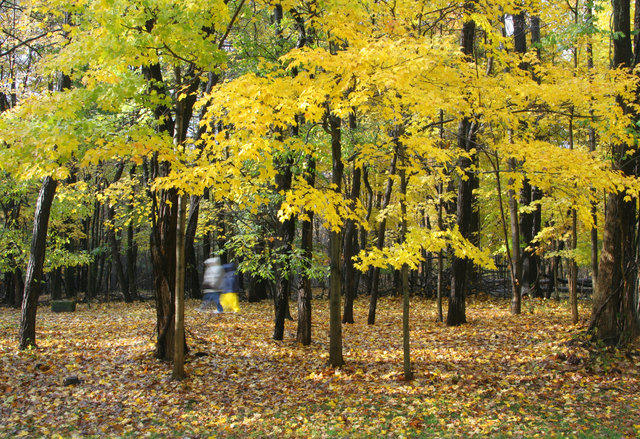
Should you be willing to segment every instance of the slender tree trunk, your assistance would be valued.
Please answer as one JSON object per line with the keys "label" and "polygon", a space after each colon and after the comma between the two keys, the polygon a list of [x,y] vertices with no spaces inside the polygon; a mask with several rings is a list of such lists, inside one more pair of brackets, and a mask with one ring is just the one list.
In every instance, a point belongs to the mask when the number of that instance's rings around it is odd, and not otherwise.
{"label": "slender tree trunk", "polygon": [[[370,292],[370,302],[368,314],[368,324],[371,325],[375,324],[377,301],[379,295],[380,267],[374,267],[372,273],[372,288]],[[392,176],[396,173],[397,151],[396,149],[393,156],[390,167],[389,176],[387,180],[385,191],[381,206],[381,209],[385,209],[388,205],[390,201],[393,185],[393,181]],[[383,249],[386,230],[386,218],[381,221],[379,226],[376,245],[379,250]]]}
{"label": "slender tree trunk", "polygon": [[[296,335],[297,342],[305,346],[311,344],[312,334],[312,316],[311,312],[312,308],[312,294],[311,277],[307,272],[302,279],[302,288],[298,295],[298,310],[297,337]],[[311,268],[313,253],[313,211],[307,211],[306,214],[309,219],[302,222],[301,237],[301,248],[307,265],[307,269]],[[307,158],[307,168],[305,171],[305,179],[310,188],[315,186],[316,161],[310,153]]]}
{"label": "slender tree trunk", "polygon": [[[203,261],[210,257],[211,257],[211,234],[208,230],[204,235],[202,239],[202,259]],[[203,196],[204,199],[210,201],[210,192],[207,187],[204,191]]]}
{"label": "slender tree trunk", "polygon": [[45,257],[47,232],[50,213],[57,185],[57,181],[48,175],[43,181],[36,205],[34,216],[34,223],[29,261],[28,262],[23,296],[19,340],[20,350],[36,345],[36,325],[37,303],[43,280],[43,269]]}
{"label": "slender tree trunk", "polygon": [[[518,215],[518,203],[514,189],[508,189],[508,196],[510,219],[511,241],[512,275],[512,290],[511,313],[517,315],[521,313],[521,292],[522,264]],[[508,159],[511,172],[515,171],[516,167],[515,159]],[[512,186],[514,182],[511,178],[508,186]]]}
{"label": "slender tree trunk", "polygon": [[[368,170],[365,166],[362,173],[363,181],[367,194],[367,211],[365,219],[365,223],[368,224],[370,220],[373,208],[374,202],[374,194],[368,178]],[[360,230],[360,244],[362,248],[367,248],[368,244],[368,231],[363,225]],[[365,290],[370,293],[372,289],[372,275],[373,271],[370,267],[366,274],[365,281],[366,279]]]}
{"label": "slender tree trunk", "polygon": [[60,266],[49,273],[49,285],[51,297],[52,300],[58,300],[62,299],[62,271]]}
{"label": "slender tree trunk", "polygon": [[[509,188],[508,193],[511,230],[512,260],[512,292],[511,313],[516,315],[521,313],[521,298],[524,292],[529,294],[529,271],[531,260],[527,258],[527,252],[521,250],[520,239],[522,235],[525,247],[530,244],[533,222],[531,215],[525,214],[519,218],[518,201],[515,190]],[[526,39],[526,27],[524,10],[513,16],[514,36],[514,48],[517,53],[525,54],[527,50]],[[524,195],[524,203],[531,204],[531,186],[525,178],[520,196]],[[517,166],[516,160],[512,158],[508,160],[510,171],[516,172]],[[529,66],[526,62],[522,61],[519,66],[520,69],[527,70]],[[527,272],[526,281],[523,274],[523,265]],[[513,185],[514,180],[510,179],[509,186]]]}
{"label": "slender tree trunk", "polygon": [[[115,269],[117,278],[123,293],[126,304],[133,301],[129,292],[129,282],[125,275],[125,271],[122,262],[119,243],[116,238],[114,218],[115,216],[115,208],[111,205],[111,200],[109,200],[107,206],[106,205],[107,218],[110,223],[108,230],[108,239],[111,250],[112,262]],[[114,183],[118,181],[121,177],[124,169],[124,162],[120,162],[116,170],[116,173],[114,177]]]}
{"label": "slender tree trunk", "polygon": [[[437,303],[437,318],[439,322],[444,322],[442,301],[443,297],[444,267],[444,250],[438,252],[436,297]],[[437,227],[440,232],[444,229],[443,218],[443,212],[444,206],[442,197],[444,188],[442,182],[440,182],[437,187],[438,195]],[[440,109],[439,114],[440,121],[439,128],[439,136],[443,147],[444,147],[444,111]]]}
{"label": "slender tree trunk", "polygon": [[[273,340],[282,340],[284,335],[285,320],[290,316],[289,309],[289,299],[291,287],[291,271],[289,262],[295,233],[295,222],[292,217],[279,223],[277,227],[277,246],[276,251],[278,258],[281,262],[276,264],[276,288],[274,300],[275,308],[275,320],[273,336]],[[279,170],[276,176],[276,187],[278,193],[285,193],[290,190],[292,186],[293,174],[292,170],[293,162],[291,157],[286,157],[279,166]]]}
{"label": "slender tree trunk", "polygon": [[173,379],[180,380],[185,377],[184,363],[185,357],[185,345],[184,310],[185,288],[185,236],[186,214],[186,194],[181,194],[178,199],[178,217],[176,235],[176,254],[175,299],[174,324],[175,330],[174,345],[173,366],[172,375]]}
{"label": "slender tree trunk", "polygon": [[[410,344],[410,298],[408,280],[408,276],[409,268],[407,263],[403,263],[401,270],[401,285],[403,301],[403,364],[404,380],[409,381],[413,379],[413,374],[411,365]],[[408,182],[408,177],[406,173],[406,158],[405,160],[406,150],[400,143],[398,147],[401,160],[401,166],[399,171],[400,179],[400,190],[401,196],[400,200],[401,208],[401,239],[402,243],[406,242],[407,230],[407,213],[406,198]],[[398,139],[399,134],[394,138]]]}
{"label": "slender tree trunk", "polygon": [[[117,278],[123,293],[125,302],[130,304],[133,300],[128,290],[129,283],[123,267],[118,241],[115,236],[115,231],[112,226],[108,232],[108,237],[111,250],[112,259],[112,263],[115,269]],[[109,221],[113,221],[113,215],[112,208],[108,208]]]}
{"label": "slender tree trunk", "polygon": [[[342,329],[340,315],[340,302],[342,273],[341,272],[341,232],[333,229],[330,232],[330,286],[329,290],[330,322],[330,329],[329,364],[333,367],[341,367],[344,363],[342,348]],[[332,149],[332,183],[336,193],[341,194],[343,172],[341,136],[341,119],[330,114],[328,115]]]}
{"label": "slender tree trunk", "polygon": [[[591,265],[592,287],[592,296],[596,295],[598,272],[598,250],[599,246],[598,237],[598,230],[597,226],[598,222],[598,208],[597,201],[592,201],[592,206],[591,211],[593,224],[590,235],[591,241]],[[591,38],[589,35],[586,46],[587,60],[587,65],[590,76],[594,69],[593,46]],[[597,144],[596,132],[594,128],[590,126],[589,131],[589,149],[591,153],[595,152]],[[640,0],[636,0],[635,19],[635,29],[640,28]],[[635,54],[636,58],[635,63],[637,66],[639,53],[638,44],[640,41],[640,33],[636,33],[634,40]],[[593,6],[591,2],[588,2],[587,6],[586,19],[590,24],[593,20]],[[593,116],[594,111],[590,108],[590,115]],[[598,195],[594,192],[594,196]]]}
{"label": "slender tree trunk", "polygon": [[[274,340],[282,340],[284,335],[285,319],[290,316],[289,305],[289,298],[291,287],[291,276],[290,261],[291,253],[295,231],[295,222],[293,218],[280,222],[277,227],[277,246],[276,251],[281,262],[276,265],[276,289],[274,298],[275,312],[275,319],[273,337]],[[275,183],[277,192],[282,194],[291,191],[293,175],[292,169],[293,163],[292,157],[288,156],[281,159],[277,166],[278,170]],[[279,45],[283,45],[282,36],[282,28],[281,24],[283,17],[283,9],[281,4],[275,4],[274,11],[275,37]]]}
{"label": "slender tree trunk", "polygon": [[[353,309],[353,305],[356,294],[356,271],[353,259],[356,255],[357,243],[357,228],[354,220],[350,219],[346,221],[344,244],[345,277],[344,294],[345,299],[342,323],[354,323]],[[354,208],[360,196],[361,176],[361,169],[354,165],[353,176],[353,182],[350,197],[350,201],[353,208]]]}
{"label": "slender tree trunk", "polygon": [[[443,292],[444,259],[444,254],[443,250],[438,251],[437,276],[437,289],[436,293],[437,303],[437,318],[439,322],[443,322],[443,308],[442,304]],[[443,211],[442,194],[443,186],[441,182],[438,186],[438,230],[443,230]]]}
{"label": "slender tree trunk", "polygon": [[[451,264],[452,277],[446,322],[447,326],[454,326],[466,323],[466,297],[468,286],[468,274],[473,269],[470,261],[466,258],[461,258],[454,255]],[[458,181],[456,223],[463,237],[473,241],[472,219],[473,209],[473,191],[476,178],[472,171],[473,161],[469,156],[461,156],[457,163],[465,176]],[[475,147],[475,127],[469,118],[464,117],[459,123],[457,144],[459,149],[465,153],[470,154]],[[461,42],[462,53],[470,59],[473,55],[475,34],[475,22],[470,19],[463,23]],[[464,5],[467,12],[472,12],[474,8],[474,2],[469,2]]]}
{"label": "slender tree trunk", "polygon": [[197,267],[197,261],[195,249],[195,238],[198,222],[200,202],[200,197],[193,195],[190,198],[190,206],[186,229],[185,242],[186,285],[188,286],[191,298],[202,299],[202,294],[199,275]]}
{"label": "slender tree trunk", "polygon": [[127,227],[127,244],[126,267],[126,277],[128,281],[128,288],[132,298],[138,298],[136,279],[136,244],[134,238],[134,226],[130,223]]}
{"label": "slender tree trunk", "polygon": [[[94,209],[90,224],[90,234],[88,248],[88,252],[92,255],[99,244],[99,233],[100,229],[99,226],[101,210],[101,206],[99,202],[95,201],[94,204]],[[86,293],[87,302],[88,302],[97,295],[97,278],[99,255],[95,255],[88,266]]]}
{"label": "slender tree trunk", "polygon": [[[577,279],[578,269],[576,261],[577,241],[577,213],[575,208],[571,208],[571,229],[570,248],[574,254],[567,259],[569,280],[568,280],[570,304],[573,324],[577,324],[579,319],[577,298]],[[573,128],[573,109],[572,107],[569,123],[569,147],[572,151],[574,147]]]}
{"label": "slender tree trunk", "polygon": [[[471,262],[466,258],[461,258],[454,255],[452,259],[451,268],[452,276],[446,323],[449,327],[466,323],[466,297],[468,286],[468,275],[471,268]],[[473,163],[469,157],[460,157],[459,166],[465,174],[467,178],[461,178],[458,184],[456,223],[463,237],[467,239],[471,238],[471,218],[473,206],[473,183],[470,174]],[[465,118],[460,122],[458,130],[458,146],[464,151],[468,151],[475,146],[473,130],[475,129],[469,119]]]}
{"label": "slender tree trunk", "polygon": [[[128,282],[128,289],[133,299],[138,299],[136,276],[137,245],[134,238],[134,226],[133,222],[129,222],[127,229],[127,240],[126,263],[126,275]],[[135,164],[130,170],[130,175],[132,181],[136,171]],[[133,200],[128,208],[132,211],[133,209]]]}
{"label": "slender tree trunk", "polygon": [[[526,294],[535,297],[538,295],[536,286],[537,278],[537,259],[533,245],[535,227],[535,223],[537,211],[523,212],[519,217],[519,228],[523,242],[522,259],[522,284],[521,288],[522,294]],[[533,199],[534,189],[526,178],[520,191],[520,203],[524,206],[531,206]]]}
{"label": "slender tree trunk", "polygon": [[22,270],[18,267],[9,272],[5,273],[5,288],[6,290],[5,303],[10,306],[16,308],[20,307],[23,299],[24,283],[22,276]]}
{"label": "slender tree trunk", "polygon": [[[525,213],[526,217],[531,216],[531,221],[529,224],[532,228],[527,236],[523,235],[525,242],[525,252],[527,263],[527,271],[523,273],[523,278],[527,279],[529,291],[532,297],[542,298],[543,294],[540,285],[540,273],[542,269],[541,259],[533,249],[527,249],[532,245],[532,241],[541,230],[541,207],[537,203],[534,211],[530,213]],[[540,59],[540,44],[541,40],[540,31],[540,17],[533,15],[530,21],[531,43],[536,51],[538,59]],[[530,204],[535,203],[542,199],[542,191],[535,186],[531,186]],[[536,74],[535,70],[531,69],[533,78],[539,83],[541,82]]]}

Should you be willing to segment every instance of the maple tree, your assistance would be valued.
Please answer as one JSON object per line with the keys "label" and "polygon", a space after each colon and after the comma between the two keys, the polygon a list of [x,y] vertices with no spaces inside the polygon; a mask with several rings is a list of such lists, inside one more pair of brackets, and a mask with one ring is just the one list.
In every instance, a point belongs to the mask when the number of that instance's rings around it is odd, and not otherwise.
{"label": "maple tree", "polygon": [[[598,271],[598,285],[593,303],[592,324],[598,338],[606,343],[614,344],[620,341],[627,342],[636,338],[640,330],[640,324],[638,320],[637,291],[632,287],[634,275],[626,268],[637,263],[633,244],[637,238],[636,221],[637,213],[636,202],[628,195],[621,191],[608,194],[606,206],[606,218],[604,228],[602,253]],[[614,34],[613,47],[613,67],[625,70],[633,67],[636,59],[632,50],[630,16],[631,10],[629,1],[617,0],[612,2],[613,30]],[[617,139],[611,147],[612,167],[627,175],[633,176],[637,175],[637,167],[634,163],[638,153],[632,149],[635,142],[630,139]],[[617,95],[616,102],[622,112],[629,115],[634,115],[633,104],[638,98]]]}
{"label": "maple tree", "polygon": [[[215,253],[240,261],[240,271],[274,284],[274,340],[285,339],[290,296],[298,279],[304,286],[298,297],[298,342],[311,344],[312,282],[326,277],[330,301],[329,364],[344,365],[343,323],[355,324],[360,317],[352,307],[359,291],[369,294],[368,324],[376,324],[378,300],[386,293],[402,293],[405,378],[412,377],[410,299],[418,292],[430,294],[428,283],[410,280],[431,275],[430,257],[438,254],[438,290],[441,297],[446,267],[450,272],[447,325],[466,323],[466,304],[472,290],[481,288],[476,267],[493,268],[496,261],[510,263],[513,314],[522,313],[522,293],[538,294],[539,256],[567,262],[573,322],[578,322],[577,267],[595,263],[597,241],[586,242],[587,233],[599,225],[605,231],[592,313],[596,336],[610,342],[631,342],[637,333],[637,289],[632,278],[635,257],[637,175],[634,167],[636,90],[628,1],[614,3],[614,69],[608,68],[606,21],[593,16],[593,7],[527,2],[317,1],[174,3],[118,0],[106,8],[104,2],[48,0],[24,11],[24,36],[12,33],[2,54],[10,72],[1,99],[2,169],[18,184],[55,183],[62,192],[81,181],[97,194],[94,210],[82,208],[87,225],[85,237],[66,229],[50,234],[47,251],[60,249],[58,264],[44,264],[45,235],[34,233],[35,282],[27,281],[25,293],[50,269],[52,279],[73,278],[76,264],[87,270],[86,296],[94,296],[107,252],[126,302],[135,298],[134,224],[148,235],[157,322],[156,356],[174,361],[175,377],[182,377],[182,312],[186,278],[198,295],[196,245],[202,236],[205,258]],[[28,232],[22,224],[22,249],[8,265],[19,286]],[[52,42],[46,53],[21,57],[15,53],[30,47],[31,36]],[[31,78],[35,68],[40,78],[23,80],[23,101],[12,98],[18,78]],[[626,225],[624,237],[616,235],[620,224]],[[25,294],[34,307],[37,295]],[[35,325],[27,338],[35,343]]]}

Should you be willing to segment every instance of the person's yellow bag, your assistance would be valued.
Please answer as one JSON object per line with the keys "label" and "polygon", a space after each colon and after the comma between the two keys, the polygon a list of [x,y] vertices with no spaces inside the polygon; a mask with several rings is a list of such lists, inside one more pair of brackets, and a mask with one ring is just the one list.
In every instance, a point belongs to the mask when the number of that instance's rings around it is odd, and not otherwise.
{"label": "person's yellow bag", "polygon": [[222,306],[224,311],[226,312],[230,311],[237,312],[240,310],[239,305],[238,293],[222,293],[220,296],[220,303]]}

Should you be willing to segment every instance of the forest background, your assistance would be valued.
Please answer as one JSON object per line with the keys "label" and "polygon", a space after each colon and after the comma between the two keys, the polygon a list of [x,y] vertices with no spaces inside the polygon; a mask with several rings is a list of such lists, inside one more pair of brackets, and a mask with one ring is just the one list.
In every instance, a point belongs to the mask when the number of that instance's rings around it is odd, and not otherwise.
{"label": "forest background", "polygon": [[[367,297],[367,325],[375,325],[380,296],[401,296],[403,379],[412,380],[410,298],[435,298],[435,318],[453,328],[467,323],[467,300],[471,294],[501,295],[483,274],[504,266],[509,274],[510,314],[522,315],[522,298],[549,298],[566,277],[571,324],[580,323],[578,289],[588,276],[592,287],[584,328],[598,345],[633,348],[639,327],[638,274],[637,62],[640,58],[639,9],[627,0],[608,2],[480,1],[455,2],[385,1],[201,2],[52,0],[39,2],[1,1],[0,127],[2,182],[1,272],[4,303],[21,307],[18,335],[21,350],[36,347],[37,302],[44,291],[54,302],[65,297],[89,303],[117,297],[128,303],[150,294],[155,302],[155,358],[172,361],[174,379],[185,377],[185,295],[199,300],[202,259],[215,254],[239,264],[247,301],[274,299],[273,340],[284,340],[287,317],[297,316],[296,341],[304,346],[312,345],[312,298],[320,286],[328,291],[328,364],[343,367],[343,325],[355,322],[355,297]],[[295,297],[297,312],[290,311],[290,297]]]}

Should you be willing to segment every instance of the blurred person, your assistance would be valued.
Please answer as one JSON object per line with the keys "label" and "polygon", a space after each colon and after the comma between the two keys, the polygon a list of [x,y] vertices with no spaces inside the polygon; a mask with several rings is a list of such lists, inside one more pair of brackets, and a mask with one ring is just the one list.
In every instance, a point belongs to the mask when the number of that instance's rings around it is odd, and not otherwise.
{"label": "blurred person", "polygon": [[228,311],[239,312],[239,298],[238,300],[239,284],[236,272],[236,267],[234,263],[230,263],[223,265],[224,272],[224,280],[222,286],[222,293],[220,296],[220,302],[225,311]]}
{"label": "blurred person", "polygon": [[216,308],[213,312],[218,313],[223,312],[223,308],[220,302],[220,294],[221,294],[225,279],[225,271],[221,264],[220,257],[212,257],[214,258],[209,258],[204,261],[205,269],[202,286],[203,290],[203,302],[200,309],[204,310],[214,305]]}

